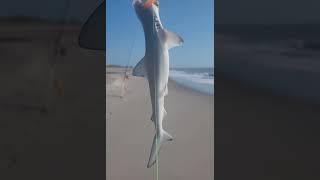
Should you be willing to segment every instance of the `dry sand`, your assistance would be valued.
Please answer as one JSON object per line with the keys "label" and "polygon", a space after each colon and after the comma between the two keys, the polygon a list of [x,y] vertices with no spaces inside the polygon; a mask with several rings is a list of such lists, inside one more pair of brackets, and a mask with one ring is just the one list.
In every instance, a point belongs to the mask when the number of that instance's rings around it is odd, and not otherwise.
{"label": "dry sand", "polygon": [[[147,82],[145,79],[131,76],[126,80],[127,90],[123,94],[123,99],[119,92],[122,85],[123,69],[119,68],[107,68],[107,128],[106,126],[107,140],[106,146],[107,154],[107,179],[114,180],[135,180],[156,179],[156,165],[149,169],[146,167],[154,134],[154,127],[150,120],[151,112],[151,106]],[[159,168],[159,179],[174,180],[180,179],[187,180],[201,179],[206,180],[213,179],[213,147],[214,141],[213,137],[214,131],[214,107],[213,96],[199,93],[179,85],[171,81],[168,86],[169,92],[165,99],[165,107],[168,113],[164,121],[165,129],[174,137],[174,141],[165,144],[160,153]]]}

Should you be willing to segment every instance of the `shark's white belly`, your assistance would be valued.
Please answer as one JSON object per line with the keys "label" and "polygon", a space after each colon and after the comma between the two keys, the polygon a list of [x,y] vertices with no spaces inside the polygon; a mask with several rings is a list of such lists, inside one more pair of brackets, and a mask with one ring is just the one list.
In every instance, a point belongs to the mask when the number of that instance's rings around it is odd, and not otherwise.
{"label": "shark's white belly", "polygon": [[147,76],[149,83],[154,92],[158,97],[161,96],[167,85],[169,76],[169,55],[168,51],[165,47],[164,45],[159,44],[159,46],[154,46],[158,48],[156,48],[153,52],[155,53],[149,53],[148,55],[148,59],[150,59],[146,62],[147,70]]}
{"label": "shark's white belly", "polygon": [[154,53],[150,53],[148,58],[149,60],[150,61],[146,62],[147,69],[147,76],[149,84],[150,94],[153,112],[153,119],[157,129],[158,130],[162,129],[162,122],[165,114],[164,105],[164,96],[166,95],[168,79],[169,79],[169,56],[168,51],[165,47],[160,44],[160,48],[157,47],[157,49],[155,49]]}

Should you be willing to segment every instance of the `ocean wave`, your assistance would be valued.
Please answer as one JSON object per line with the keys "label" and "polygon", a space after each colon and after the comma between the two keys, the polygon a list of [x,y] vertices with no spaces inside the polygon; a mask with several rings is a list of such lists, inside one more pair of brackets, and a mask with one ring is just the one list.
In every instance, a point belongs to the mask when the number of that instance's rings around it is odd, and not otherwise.
{"label": "ocean wave", "polygon": [[213,73],[209,72],[190,72],[179,70],[171,70],[170,73],[170,77],[174,79],[179,78],[177,79],[182,79],[191,81],[195,83],[206,84],[210,85],[214,84]]}

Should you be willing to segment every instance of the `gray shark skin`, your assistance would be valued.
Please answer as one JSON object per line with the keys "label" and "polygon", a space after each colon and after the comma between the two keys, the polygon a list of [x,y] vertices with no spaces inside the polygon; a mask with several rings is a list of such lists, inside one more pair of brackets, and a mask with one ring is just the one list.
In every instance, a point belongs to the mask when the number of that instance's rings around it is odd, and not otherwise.
{"label": "gray shark skin", "polygon": [[156,0],[133,0],[133,6],[139,19],[140,20],[144,30],[146,51],[145,49],[145,55],[139,63],[134,67],[133,72],[134,76],[144,77],[148,80],[153,113],[151,119],[155,126],[155,134],[153,142],[147,167],[149,168],[155,164],[158,158],[158,154],[164,142],[173,140],[172,136],[163,129],[163,120],[166,115],[166,111],[164,107],[164,98],[168,93],[167,87],[169,76],[169,49],[173,47],[181,45],[183,43],[183,39],[179,36],[165,29],[160,21],[159,12],[159,2]]}

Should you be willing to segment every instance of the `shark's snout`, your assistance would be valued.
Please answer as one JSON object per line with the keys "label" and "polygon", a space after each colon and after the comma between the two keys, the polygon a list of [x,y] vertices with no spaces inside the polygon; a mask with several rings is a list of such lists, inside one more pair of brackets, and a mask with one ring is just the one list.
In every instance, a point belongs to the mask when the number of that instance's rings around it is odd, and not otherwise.
{"label": "shark's snout", "polygon": [[153,4],[154,4],[156,0],[147,0],[144,4],[144,8],[151,8]]}
{"label": "shark's snout", "polygon": [[153,5],[156,5],[158,8],[159,4],[158,0],[133,0],[133,4],[134,6],[138,6],[142,7],[146,9],[152,8]]}

